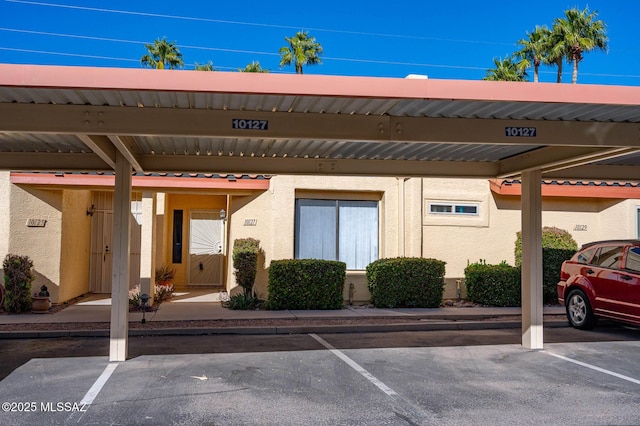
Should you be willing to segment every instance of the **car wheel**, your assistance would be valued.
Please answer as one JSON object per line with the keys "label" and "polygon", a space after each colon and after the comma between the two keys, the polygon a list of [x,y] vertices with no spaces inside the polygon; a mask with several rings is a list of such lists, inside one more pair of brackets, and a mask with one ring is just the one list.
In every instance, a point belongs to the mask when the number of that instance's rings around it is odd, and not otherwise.
{"label": "car wheel", "polygon": [[593,312],[588,298],[582,290],[574,290],[571,291],[567,300],[566,307],[567,316],[571,325],[576,328],[585,330],[594,328],[598,319]]}

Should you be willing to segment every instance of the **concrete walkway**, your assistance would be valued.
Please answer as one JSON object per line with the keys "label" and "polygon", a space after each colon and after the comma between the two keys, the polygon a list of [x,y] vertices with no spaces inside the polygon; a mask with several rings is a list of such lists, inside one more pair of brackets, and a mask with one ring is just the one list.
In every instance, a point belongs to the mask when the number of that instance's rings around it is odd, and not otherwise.
{"label": "concrete walkway", "polygon": [[[521,315],[521,308],[463,307],[385,309],[351,306],[338,310],[259,310],[255,311],[233,310],[222,307],[217,293],[208,293],[200,290],[180,293],[176,293],[171,301],[162,303],[157,311],[145,313],[147,324],[154,322],[180,322],[179,327],[185,329],[185,321],[230,320],[240,321],[246,320],[251,328],[256,329],[255,325],[248,322],[253,320],[342,319],[361,319],[396,318],[421,320],[425,323],[432,322],[444,323],[490,321],[494,329],[502,319],[514,327],[514,318]],[[35,314],[30,313],[14,315],[6,314],[0,315],[0,335],[7,337],[16,335],[11,330],[10,324],[29,324],[33,326],[32,331],[47,331],[47,324],[57,324],[110,323],[111,310],[109,295],[89,295],[84,299],[55,313]],[[544,307],[544,315],[557,317],[564,314],[564,308],[559,306]],[[129,312],[129,322],[139,322],[142,318],[142,312]],[[168,326],[174,333],[179,331],[174,327]],[[157,327],[153,334],[158,334]]]}

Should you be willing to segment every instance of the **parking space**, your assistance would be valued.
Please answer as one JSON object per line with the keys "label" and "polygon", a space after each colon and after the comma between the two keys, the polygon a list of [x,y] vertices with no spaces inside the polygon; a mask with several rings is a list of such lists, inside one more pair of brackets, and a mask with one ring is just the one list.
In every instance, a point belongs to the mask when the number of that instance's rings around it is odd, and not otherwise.
{"label": "parking space", "polygon": [[[207,424],[211,425],[258,424],[368,424],[385,425],[428,424],[640,424],[640,366],[637,362],[640,340],[636,338],[615,341],[547,343],[544,351],[525,350],[519,344],[502,344],[428,347],[424,346],[345,345],[348,334],[296,335],[290,350],[262,351],[192,354],[141,355],[122,363],[108,363],[106,357],[32,359],[0,382],[1,424]],[[25,405],[34,402],[35,410],[25,411]],[[425,333],[413,333],[423,339]],[[84,401],[91,404],[71,405]]]}

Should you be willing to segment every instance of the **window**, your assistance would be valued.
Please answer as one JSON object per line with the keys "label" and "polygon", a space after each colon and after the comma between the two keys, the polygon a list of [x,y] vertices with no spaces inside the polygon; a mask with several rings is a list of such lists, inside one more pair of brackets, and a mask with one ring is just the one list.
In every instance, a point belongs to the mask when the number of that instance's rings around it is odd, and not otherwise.
{"label": "window", "polygon": [[478,204],[462,203],[429,203],[429,212],[433,214],[442,214],[465,215],[478,215]]}
{"label": "window", "polygon": [[625,269],[630,270],[636,272],[640,272],[640,247],[631,247],[628,251]]}
{"label": "window", "polygon": [[599,249],[592,263],[597,266],[608,268],[618,268],[620,259],[621,259],[624,247],[622,246],[606,246]]}
{"label": "window", "polygon": [[311,199],[297,199],[295,209],[295,257],[299,259],[310,258],[314,259],[337,260],[345,262],[348,270],[364,270],[367,265],[378,258],[378,201],[327,200]]}
{"label": "window", "polygon": [[593,255],[595,251],[595,247],[594,249],[585,250],[585,251],[577,253],[576,258],[577,256],[577,262],[581,264],[588,264]]}

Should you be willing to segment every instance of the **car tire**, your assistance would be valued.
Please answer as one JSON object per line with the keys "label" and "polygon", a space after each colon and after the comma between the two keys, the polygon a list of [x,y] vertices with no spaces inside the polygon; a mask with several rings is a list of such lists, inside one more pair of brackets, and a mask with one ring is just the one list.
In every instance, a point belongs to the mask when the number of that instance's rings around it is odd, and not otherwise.
{"label": "car tire", "polygon": [[581,290],[576,289],[570,292],[566,304],[566,312],[571,326],[578,329],[586,330],[593,329],[597,323],[597,318],[594,314],[589,301],[585,293]]}

